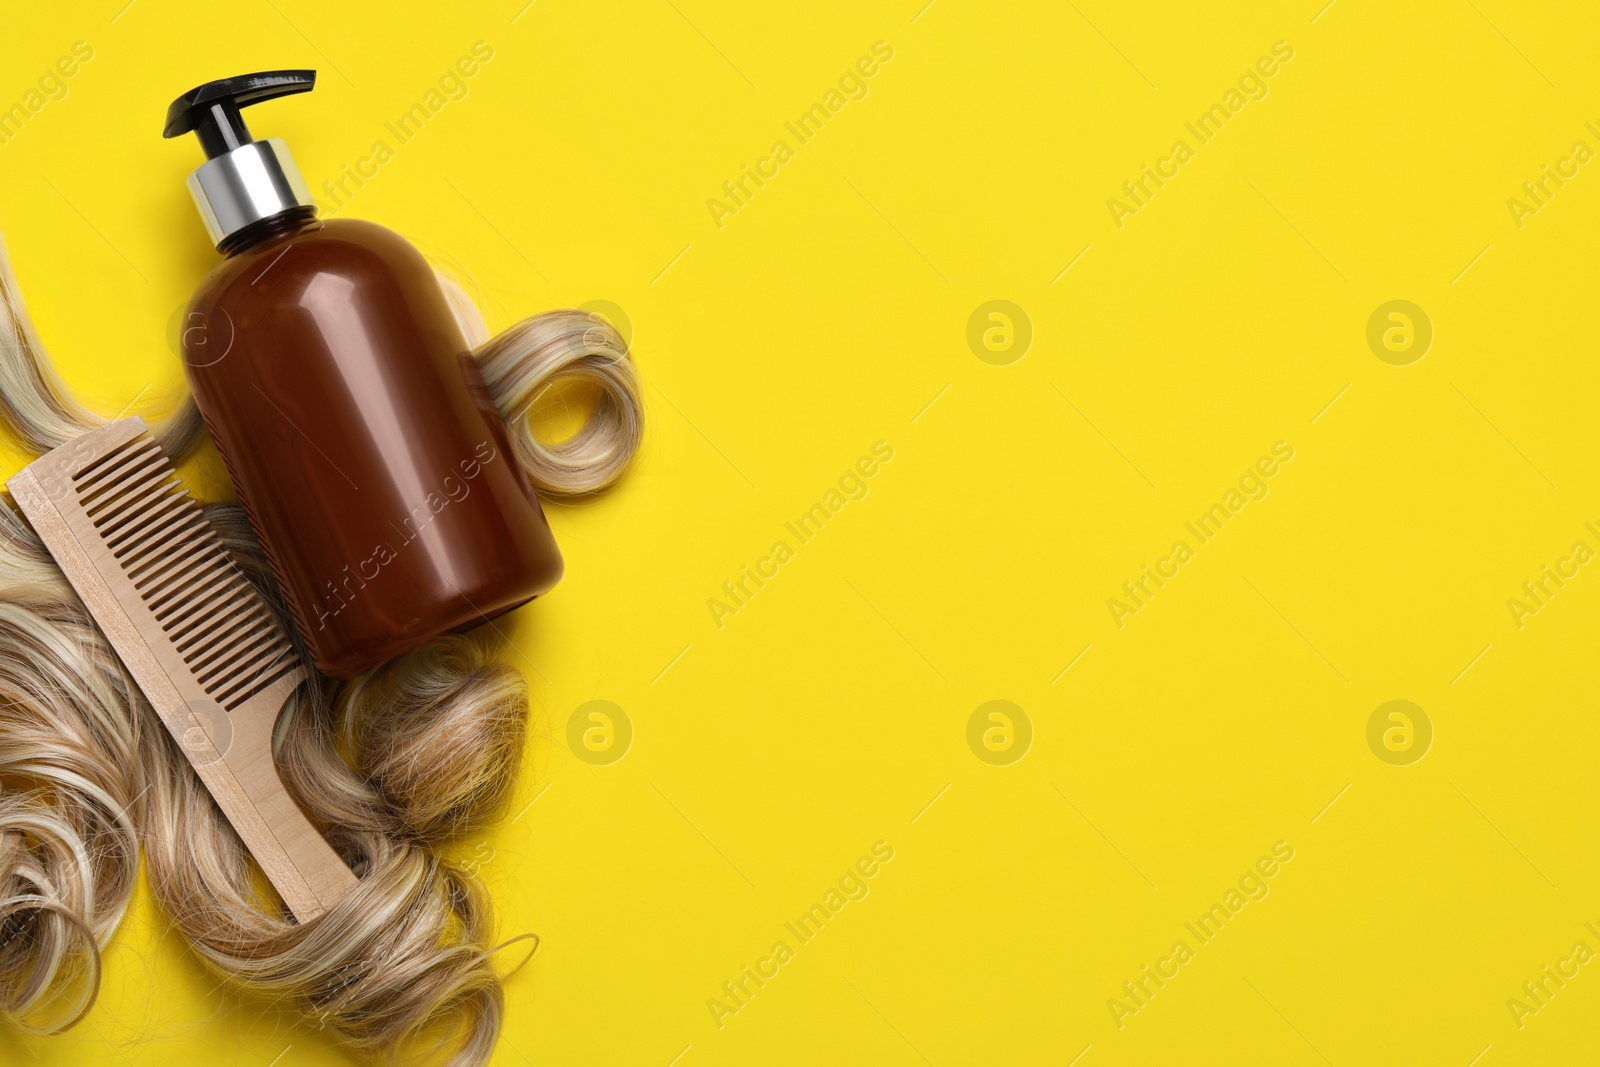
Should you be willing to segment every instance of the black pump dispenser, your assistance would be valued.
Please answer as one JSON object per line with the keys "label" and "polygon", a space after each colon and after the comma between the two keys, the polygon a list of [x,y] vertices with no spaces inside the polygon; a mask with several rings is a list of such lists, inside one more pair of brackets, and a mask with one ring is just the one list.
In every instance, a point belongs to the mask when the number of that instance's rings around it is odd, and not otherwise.
{"label": "black pump dispenser", "polygon": [[243,107],[313,89],[317,78],[315,70],[283,70],[254,73],[216,80],[196,87],[173,102],[168,109],[163,137],[172,138],[195,132],[209,161],[191,174],[187,184],[215,245],[224,250],[229,237],[262,220],[287,213],[314,211],[314,202],[283,140],[274,138],[256,142],[241,115]]}
{"label": "black pump dispenser", "polygon": [[283,70],[256,73],[217,80],[203,84],[180,97],[170,105],[163,136],[170,139],[189,132],[196,133],[210,160],[254,141],[241,115],[242,108],[271,99],[309,91],[315,86],[316,74],[315,70]]}

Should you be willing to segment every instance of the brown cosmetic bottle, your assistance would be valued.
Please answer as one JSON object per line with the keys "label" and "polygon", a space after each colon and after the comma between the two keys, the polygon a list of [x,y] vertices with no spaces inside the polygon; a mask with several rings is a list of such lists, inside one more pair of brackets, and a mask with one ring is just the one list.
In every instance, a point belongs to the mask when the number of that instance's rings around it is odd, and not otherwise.
{"label": "brown cosmetic bottle", "polygon": [[314,71],[280,71],[209,82],[178,99],[169,111],[166,137],[196,132],[210,157],[188,182],[223,261],[199,287],[187,312],[182,348],[188,382],[318,668],[334,677],[353,677],[448,632],[468,629],[550,590],[562,575],[562,560],[534,490],[511,449],[505,427],[432,270],[418,251],[396,233],[366,221],[317,219],[314,204],[282,140],[252,141],[239,114],[242,106],[312,88]]}

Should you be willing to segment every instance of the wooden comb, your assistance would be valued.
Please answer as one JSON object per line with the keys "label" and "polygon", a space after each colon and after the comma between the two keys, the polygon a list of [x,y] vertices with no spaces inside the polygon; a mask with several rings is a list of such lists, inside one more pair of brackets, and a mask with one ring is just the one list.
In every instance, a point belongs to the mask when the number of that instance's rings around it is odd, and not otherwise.
{"label": "wooden comb", "polygon": [[300,923],[322,914],[357,882],[353,874],[304,815],[279,778],[271,752],[278,712],[308,673],[275,615],[224,550],[221,540],[140,418],[113,422],[43,456],[5,483],[16,501],[261,868]]}

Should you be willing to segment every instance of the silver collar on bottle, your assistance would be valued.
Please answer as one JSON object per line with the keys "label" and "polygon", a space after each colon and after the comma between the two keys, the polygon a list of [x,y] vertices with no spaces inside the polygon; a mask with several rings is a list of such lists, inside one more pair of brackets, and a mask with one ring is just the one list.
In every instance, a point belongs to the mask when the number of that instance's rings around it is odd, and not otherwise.
{"label": "silver collar on bottle", "polygon": [[189,176],[187,184],[214,245],[219,245],[232,234],[257,221],[299,206],[314,206],[314,201],[284,141],[278,137],[247,144],[208,161]]}

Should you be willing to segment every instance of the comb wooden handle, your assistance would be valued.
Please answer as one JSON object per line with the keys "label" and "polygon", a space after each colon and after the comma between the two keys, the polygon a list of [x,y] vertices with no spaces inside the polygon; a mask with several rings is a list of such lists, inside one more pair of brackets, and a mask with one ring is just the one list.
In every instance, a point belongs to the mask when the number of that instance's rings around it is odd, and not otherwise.
{"label": "comb wooden handle", "polygon": [[281,707],[307,673],[269,608],[227,555],[218,536],[138,417],[106,425],[41,457],[7,482],[8,489],[258,864],[301,923],[324,913],[358,881],[286,791],[272,757],[272,736]]}

